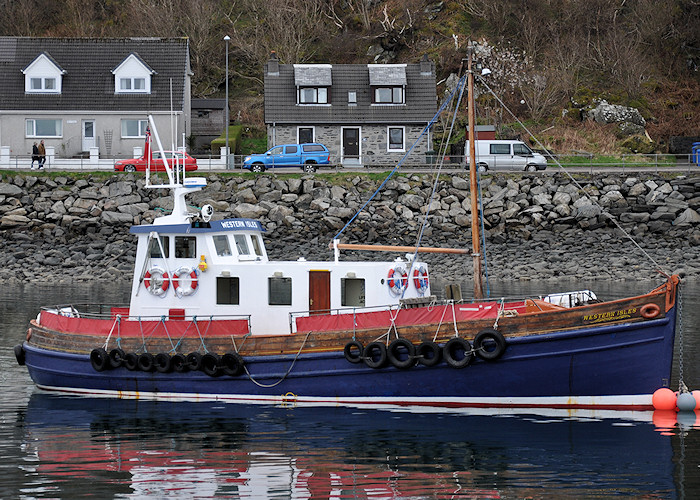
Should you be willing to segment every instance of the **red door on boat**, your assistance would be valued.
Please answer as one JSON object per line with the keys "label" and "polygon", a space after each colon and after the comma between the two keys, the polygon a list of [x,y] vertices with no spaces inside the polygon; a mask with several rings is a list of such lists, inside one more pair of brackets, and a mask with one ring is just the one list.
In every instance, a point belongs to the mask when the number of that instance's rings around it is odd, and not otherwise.
{"label": "red door on boat", "polygon": [[330,309],[330,271],[319,271],[313,270],[309,272],[309,312],[311,315],[318,314],[327,314]]}

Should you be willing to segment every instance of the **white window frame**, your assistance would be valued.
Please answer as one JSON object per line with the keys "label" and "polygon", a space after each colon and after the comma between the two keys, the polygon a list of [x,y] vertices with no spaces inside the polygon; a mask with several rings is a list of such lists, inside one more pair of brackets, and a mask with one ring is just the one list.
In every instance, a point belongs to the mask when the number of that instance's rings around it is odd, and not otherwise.
{"label": "white window frame", "polygon": [[297,126],[297,143],[300,144],[303,142],[300,139],[300,130],[303,129],[311,129],[312,138],[310,142],[316,142],[316,135],[315,126]]}
{"label": "white window frame", "polygon": [[[121,139],[140,138],[145,138],[146,135],[145,131],[148,126],[148,120],[136,119],[121,119],[120,127],[121,129]],[[139,135],[127,135],[128,131],[126,125],[125,127],[126,122],[137,122],[138,132]]]}
{"label": "white window frame", "polygon": [[[378,86],[373,89],[373,105],[401,105],[405,104],[405,90],[404,86],[394,85],[392,86]],[[391,90],[391,100],[389,101],[385,100],[383,101],[379,99],[379,93],[386,90]],[[399,97],[396,93],[400,93]]]}
{"label": "white window frame", "polygon": [[[55,119],[41,118],[37,119],[31,118],[27,118],[25,121],[25,134],[26,138],[63,138],[63,124],[62,119]],[[37,121],[53,121],[56,125],[56,135],[40,134],[37,133]]]}
{"label": "white window frame", "polygon": [[[25,78],[25,93],[30,94],[61,94],[62,88],[62,76],[66,73],[52,61],[46,54],[42,53],[28,66],[23,71]],[[34,83],[40,83],[35,87]],[[49,82],[53,82],[52,86]]]}
{"label": "white window frame", "polygon": [[[120,87],[118,93],[146,93],[146,79],[143,77],[121,77],[119,80],[119,85]],[[141,88],[136,88],[136,82],[142,82]],[[128,83],[128,85],[124,84]]]}
{"label": "white window frame", "polygon": [[[298,87],[297,98],[297,103],[300,105],[326,105],[330,104],[329,99],[330,96],[329,87],[322,86],[318,87]],[[312,91],[312,100],[304,101],[302,97],[305,91]]]}
{"label": "white window frame", "polygon": [[[152,75],[155,73],[143,63],[136,55],[132,53],[123,60],[112,72],[114,76],[114,94],[150,94],[152,89]],[[136,88],[136,82],[142,82],[142,86],[139,85],[140,88]]]}
{"label": "white window frame", "polygon": [[[387,126],[387,152],[405,152],[406,137],[405,130],[405,126]],[[392,148],[391,145],[390,133],[392,129],[400,129],[402,136],[402,143],[400,148]]]}

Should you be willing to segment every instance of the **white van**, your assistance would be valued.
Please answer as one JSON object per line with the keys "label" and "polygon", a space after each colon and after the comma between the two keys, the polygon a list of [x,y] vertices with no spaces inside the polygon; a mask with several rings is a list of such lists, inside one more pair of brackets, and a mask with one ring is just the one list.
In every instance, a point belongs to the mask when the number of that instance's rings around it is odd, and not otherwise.
{"label": "white van", "polygon": [[[508,140],[475,140],[475,152],[476,162],[479,167],[479,172],[483,173],[489,170],[514,170],[533,171],[546,169],[547,162],[544,156],[531,150],[526,144],[520,141]],[[469,167],[469,144],[468,141],[465,147],[466,166]]]}

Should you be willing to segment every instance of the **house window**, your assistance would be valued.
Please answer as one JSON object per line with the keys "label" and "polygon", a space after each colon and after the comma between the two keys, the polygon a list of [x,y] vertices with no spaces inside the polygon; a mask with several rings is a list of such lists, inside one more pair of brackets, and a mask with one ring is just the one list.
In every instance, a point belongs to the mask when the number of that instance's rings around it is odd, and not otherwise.
{"label": "house window", "polygon": [[510,144],[490,144],[490,154],[497,155],[509,155],[510,153]]}
{"label": "house window", "polygon": [[328,87],[303,87],[298,89],[298,100],[299,104],[328,104]]}
{"label": "house window", "polygon": [[298,143],[302,144],[305,143],[310,143],[314,142],[314,127],[298,127]]}
{"label": "house window", "polygon": [[404,127],[388,127],[388,151],[405,151],[404,140]]}
{"label": "house window", "polygon": [[146,138],[146,130],[148,126],[148,120],[142,120],[122,119],[121,122],[121,126],[122,138]]}
{"label": "house window", "polygon": [[357,102],[357,95],[356,91],[348,91],[348,103],[351,104],[356,104]]}
{"label": "house window", "polygon": [[404,96],[403,87],[399,86],[395,86],[393,87],[376,87],[374,90],[374,103],[379,104],[404,104]]}
{"label": "house window", "polygon": [[120,85],[119,92],[146,92],[146,85],[145,78],[119,78]]}
{"label": "house window", "polygon": [[30,91],[35,92],[57,92],[56,78],[50,77],[31,77],[30,80]]}
{"label": "house window", "polygon": [[26,137],[30,138],[33,137],[62,137],[62,119],[26,119]]}
{"label": "house window", "polygon": [[196,237],[186,236],[188,237],[181,237],[177,236],[179,237],[175,237],[175,258],[193,258],[197,256],[196,247]]}
{"label": "house window", "polygon": [[268,277],[269,305],[292,305],[292,279],[288,277]]}
{"label": "house window", "polygon": [[234,305],[240,305],[239,277],[217,277],[216,283],[217,291],[217,304]]}
{"label": "house window", "polygon": [[361,307],[365,307],[365,280],[356,278],[341,278],[341,306]]}

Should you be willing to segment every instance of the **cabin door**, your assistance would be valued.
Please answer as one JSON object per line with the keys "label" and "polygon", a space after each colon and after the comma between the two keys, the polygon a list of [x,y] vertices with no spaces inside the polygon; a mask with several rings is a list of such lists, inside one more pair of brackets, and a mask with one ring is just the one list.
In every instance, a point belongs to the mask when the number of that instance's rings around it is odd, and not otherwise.
{"label": "cabin door", "polygon": [[318,314],[325,314],[329,312],[330,308],[330,271],[317,271],[313,270],[309,272],[309,311],[311,315]]}

